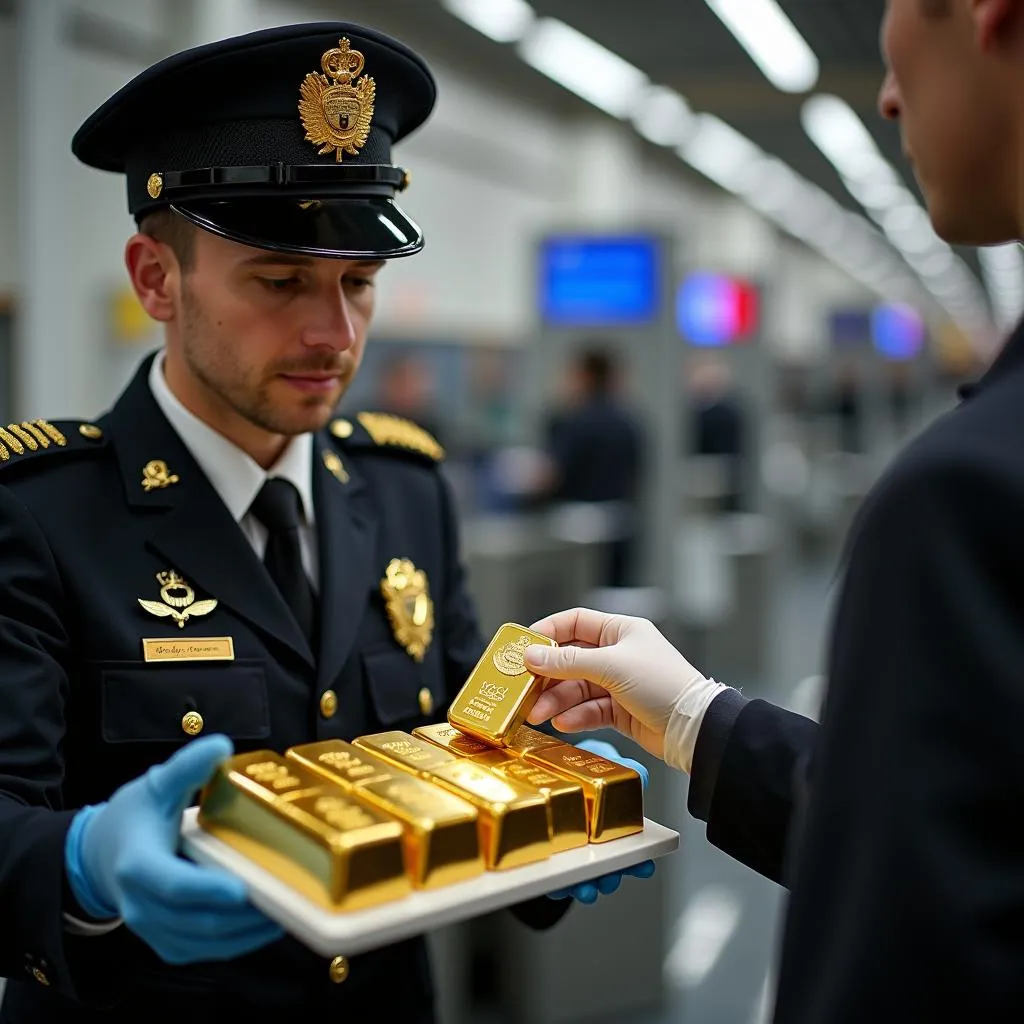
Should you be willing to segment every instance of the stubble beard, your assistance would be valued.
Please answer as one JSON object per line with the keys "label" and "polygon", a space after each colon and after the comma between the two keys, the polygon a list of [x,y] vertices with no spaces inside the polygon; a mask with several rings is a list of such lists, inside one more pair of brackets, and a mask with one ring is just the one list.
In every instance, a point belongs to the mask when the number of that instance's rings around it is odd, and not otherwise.
{"label": "stubble beard", "polygon": [[[286,409],[277,408],[270,393],[273,379],[254,384],[246,380],[246,372],[227,347],[220,349],[209,341],[212,336],[200,305],[186,284],[182,291],[183,311],[181,335],[183,357],[190,372],[212,396],[248,422],[269,433],[290,437],[322,429],[331,417],[338,402],[348,387],[351,378],[342,378],[342,391],[329,406],[322,397],[309,396],[297,406]],[[302,367],[282,367],[283,371],[303,369],[330,370],[334,365],[315,364],[311,362]]]}

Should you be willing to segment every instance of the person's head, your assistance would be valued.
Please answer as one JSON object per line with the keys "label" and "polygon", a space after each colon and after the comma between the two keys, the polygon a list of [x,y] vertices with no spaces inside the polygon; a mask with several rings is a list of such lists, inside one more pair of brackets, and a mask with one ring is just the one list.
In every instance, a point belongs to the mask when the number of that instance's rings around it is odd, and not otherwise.
{"label": "person's head", "polygon": [[267,456],[289,436],[323,427],[359,365],[373,308],[373,280],[385,260],[419,252],[423,235],[395,201],[410,176],[391,162],[391,146],[425,122],[435,102],[436,85],[425,63],[407,47],[372,30],[341,23],[292,25],[224,40],[173,55],[139,75],[92,114],[74,136],[72,150],[85,164],[126,174],[129,209],[140,229],[127,243],[126,262],[134,288],[147,311],[166,325],[166,376],[177,396],[194,412],[242,446]]}
{"label": "person's head", "polygon": [[732,382],[732,374],[726,362],[718,356],[709,354],[696,354],[691,360],[688,369],[688,383],[690,394],[699,401],[712,402],[722,398],[729,392]]}
{"label": "person's head", "polygon": [[603,347],[591,346],[578,353],[575,363],[575,368],[578,384],[578,389],[582,396],[588,398],[608,396],[614,391],[618,383],[618,364],[611,351]]}
{"label": "person's head", "polygon": [[190,407],[218,427],[234,416],[269,434],[289,436],[323,428],[361,363],[374,303],[374,281],[382,265],[380,260],[329,259],[257,249],[213,234],[168,211],[144,217],[140,232],[127,242],[126,262],[136,292],[149,315],[165,324],[167,372]]}
{"label": "person's head", "polygon": [[878,101],[884,116],[899,121],[907,155],[912,162],[937,233],[951,243],[981,245],[1009,242],[1024,235],[1024,0],[887,0],[881,40],[889,70]]}
{"label": "person's head", "polygon": [[382,367],[378,384],[378,399],[384,410],[414,418],[426,411],[433,398],[434,380],[430,368],[423,361],[408,355],[403,354],[390,357]]}

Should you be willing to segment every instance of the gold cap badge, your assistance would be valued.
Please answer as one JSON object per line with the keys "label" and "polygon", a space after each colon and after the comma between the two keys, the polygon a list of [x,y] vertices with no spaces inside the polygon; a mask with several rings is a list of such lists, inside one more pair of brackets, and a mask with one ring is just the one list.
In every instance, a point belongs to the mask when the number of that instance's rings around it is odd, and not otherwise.
{"label": "gold cap badge", "polygon": [[410,560],[394,558],[389,564],[380,585],[395,639],[415,661],[422,662],[431,641],[434,622],[434,611],[425,571],[416,568]]}
{"label": "gold cap badge", "polygon": [[355,156],[367,141],[374,112],[375,80],[367,75],[354,86],[353,81],[364,71],[365,59],[362,53],[352,49],[348,38],[341,38],[339,48],[325,51],[321,60],[323,74],[308,73],[301,85],[298,108],[308,141],[320,147],[319,154],[324,155],[334,150],[337,162],[341,162],[343,152]]}

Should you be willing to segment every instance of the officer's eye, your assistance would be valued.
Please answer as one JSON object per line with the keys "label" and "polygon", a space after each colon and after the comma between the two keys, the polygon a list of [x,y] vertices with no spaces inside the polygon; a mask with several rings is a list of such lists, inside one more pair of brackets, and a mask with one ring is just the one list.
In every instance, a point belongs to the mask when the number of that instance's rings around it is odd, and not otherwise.
{"label": "officer's eye", "polygon": [[270,278],[262,277],[258,279],[262,285],[270,291],[275,292],[285,292],[292,289],[299,283],[299,279],[295,276],[291,276],[286,278]]}
{"label": "officer's eye", "polygon": [[343,280],[349,285],[359,290],[373,288],[375,284],[373,277],[360,277],[346,276]]}

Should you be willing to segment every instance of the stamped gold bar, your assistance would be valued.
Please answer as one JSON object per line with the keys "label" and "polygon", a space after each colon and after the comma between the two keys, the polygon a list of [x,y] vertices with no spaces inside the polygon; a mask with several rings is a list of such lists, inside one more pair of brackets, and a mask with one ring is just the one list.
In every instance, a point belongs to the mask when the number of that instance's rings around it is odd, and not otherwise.
{"label": "stamped gold bar", "polygon": [[390,731],[356,738],[354,742],[357,747],[399,768],[419,774],[427,772],[458,759],[455,755],[427,741],[400,731]]}
{"label": "stamped gold bar", "polygon": [[589,841],[593,843],[605,842],[644,831],[643,787],[640,775],[634,770],[602,757],[568,744],[563,743],[556,746],[548,746],[526,752],[525,757],[527,762],[569,777],[582,785],[587,806]]}
{"label": "stamped gold bar", "polygon": [[525,720],[542,689],[542,682],[525,667],[525,650],[533,644],[556,646],[554,640],[519,625],[507,623],[499,628],[449,709],[448,722],[461,731],[493,746],[505,746]]}
{"label": "stamped gold bar", "polygon": [[418,727],[413,730],[413,736],[431,743],[457,756],[473,759],[481,755],[485,755],[495,751],[494,747],[464,734],[448,723],[438,723],[431,725]]}
{"label": "stamped gold bar", "polygon": [[553,737],[523,724],[512,736],[507,746],[508,752],[523,757],[529,752],[547,747],[563,745],[565,741],[557,737]]}
{"label": "stamped gold bar", "polygon": [[406,870],[417,888],[431,889],[467,880],[482,873],[485,866],[480,844],[478,812],[469,802],[421,779],[403,773],[393,778],[369,782],[357,788],[357,793],[361,798],[401,821],[405,829]]}
{"label": "stamped gold bar", "polygon": [[544,859],[553,851],[549,831],[549,811],[547,798],[542,792],[511,779],[505,779],[469,760],[455,759],[428,772],[429,780],[473,804],[479,812],[479,835],[486,865],[489,869],[500,870],[517,867]]}
{"label": "stamped gold bar", "polygon": [[407,896],[412,887],[403,866],[402,829],[400,823],[350,798],[342,788],[328,783],[302,765],[269,751],[256,751],[234,756],[224,763],[204,789],[200,800],[199,825],[308,898],[331,910],[355,910]]}
{"label": "stamped gold bar", "polygon": [[471,804],[345,741],[328,740],[291,748],[285,755],[346,789],[362,802],[368,803],[399,820],[403,826],[403,843],[406,871],[416,888],[434,888],[473,878],[484,870],[478,835],[477,811]]}
{"label": "stamped gold bar", "polygon": [[329,781],[350,788],[369,782],[386,780],[398,774],[395,767],[344,741],[332,739],[293,747],[286,751],[286,758],[295,761]]}
{"label": "stamped gold bar", "polygon": [[503,778],[537,789],[547,797],[549,810],[549,828],[553,854],[588,845],[588,821],[583,786],[563,775],[521,759],[502,750],[492,750],[486,754],[477,757],[473,761]]}
{"label": "stamped gold bar", "polygon": [[142,639],[144,661],[149,662],[174,661],[234,661],[233,637],[154,638],[146,638]]}

